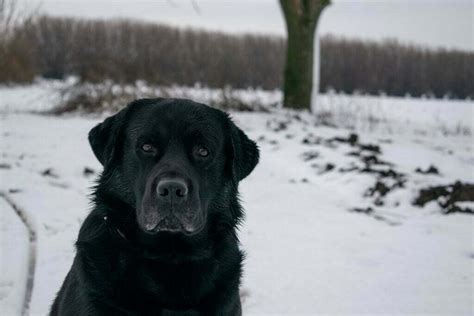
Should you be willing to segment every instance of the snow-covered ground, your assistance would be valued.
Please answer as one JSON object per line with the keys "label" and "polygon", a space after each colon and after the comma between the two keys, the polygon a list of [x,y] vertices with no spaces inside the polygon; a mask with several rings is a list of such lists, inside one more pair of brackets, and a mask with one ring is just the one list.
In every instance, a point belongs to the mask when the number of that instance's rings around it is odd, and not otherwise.
{"label": "snow-covered ground", "polygon": [[[473,216],[462,214],[443,215],[434,201],[422,208],[411,205],[419,189],[432,185],[452,183],[457,180],[474,183],[473,133],[439,133],[439,123],[452,127],[459,123],[472,129],[474,103],[468,102],[374,98],[365,103],[363,97],[325,96],[320,98],[323,109],[328,110],[328,104],[375,104],[370,110],[371,115],[386,123],[371,132],[362,122],[352,130],[320,126],[321,119],[308,114],[274,110],[269,113],[232,113],[235,120],[261,147],[261,161],[253,173],[241,183],[242,200],[246,210],[246,219],[240,230],[242,245],[247,253],[242,291],[244,315],[385,314],[414,314],[473,315],[473,269],[474,265]],[[29,257],[33,246],[36,252],[33,286],[29,311],[30,315],[45,315],[71,264],[74,253],[73,244],[82,221],[90,210],[88,195],[95,176],[84,169],[101,170],[87,143],[87,132],[103,118],[70,115],[58,117],[29,113],[54,106],[58,96],[51,83],[12,88],[0,87],[0,191],[23,213],[30,228],[36,235],[36,244],[30,245],[28,232],[7,200],[0,196],[0,315],[17,315],[23,309]],[[361,148],[358,156],[353,154],[358,148],[334,138],[346,138],[352,132],[357,132],[360,144],[378,145],[380,149],[377,159],[385,161],[377,168],[392,168],[403,180],[403,185],[392,190],[375,205],[378,195],[368,196],[367,192],[379,179],[375,173],[360,172],[363,158],[372,153]],[[431,165],[438,167],[440,175],[415,173],[416,168],[426,169]],[[356,211],[371,206],[372,212]],[[399,128],[380,128],[394,125]]]}

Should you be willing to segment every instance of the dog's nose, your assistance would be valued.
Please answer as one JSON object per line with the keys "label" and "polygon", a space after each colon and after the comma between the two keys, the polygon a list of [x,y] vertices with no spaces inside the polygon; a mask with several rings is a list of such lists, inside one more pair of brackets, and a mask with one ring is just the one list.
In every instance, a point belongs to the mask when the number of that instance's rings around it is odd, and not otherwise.
{"label": "dog's nose", "polygon": [[188,193],[188,187],[185,182],[185,181],[179,178],[172,178],[170,179],[163,179],[158,182],[157,187],[158,198],[163,199],[182,199],[186,197]]}

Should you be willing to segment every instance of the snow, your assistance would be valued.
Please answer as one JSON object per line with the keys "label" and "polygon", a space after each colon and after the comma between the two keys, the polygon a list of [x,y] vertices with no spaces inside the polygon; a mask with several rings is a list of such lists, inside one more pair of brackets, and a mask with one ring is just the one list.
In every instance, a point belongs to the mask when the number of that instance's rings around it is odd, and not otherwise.
{"label": "snow", "polygon": [[398,97],[335,94],[334,91],[326,94],[319,95],[316,99],[315,112],[320,115],[330,113],[336,125],[348,128],[355,128],[359,130],[397,133],[401,133],[407,130],[421,134],[472,134],[474,130],[474,111],[473,102],[468,100],[451,100],[404,98]]}
{"label": "snow", "polygon": [[[416,314],[469,315],[473,314],[473,216],[462,214],[443,215],[436,203],[430,203],[422,209],[411,204],[419,189],[427,186],[452,183],[457,180],[474,182],[473,136],[464,133],[442,135],[437,130],[436,112],[447,127],[455,120],[472,124],[473,102],[467,102],[374,98],[372,104],[382,104],[385,110],[379,113],[393,119],[372,131],[361,124],[356,130],[362,143],[380,145],[380,158],[389,162],[407,178],[405,187],[395,189],[386,195],[384,205],[373,206],[374,197],[363,196],[378,178],[371,174],[354,172],[339,172],[340,168],[360,165],[360,158],[346,155],[355,149],[346,143],[311,142],[304,144],[303,138],[328,140],[337,137],[347,137],[352,130],[322,126],[314,115],[276,109],[268,113],[231,113],[235,120],[261,147],[261,161],[255,170],[240,186],[246,217],[239,233],[243,249],[247,252],[242,289],[243,315],[384,314]],[[51,107],[56,93],[51,84],[42,83],[31,86],[0,88],[0,164],[10,166],[0,169],[0,189],[23,210],[37,235],[37,253],[30,315],[45,315],[71,264],[74,254],[74,242],[81,224],[90,209],[88,194],[95,178],[84,173],[85,166],[99,172],[101,167],[88,147],[87,132],[103,118],[73,115],[54,117],[29,112]],[[17,315],[22,308],[28,252],[27,232],[4,199],[0,198],[1,242],[0,310],[3,315]],[[416,173],[415,168],[427,169],[432,164],[440,170],[440,175],[427,175]],[[367,214],[350,211],[356,207],[363,208],[372,205],[374,212]],[[407,118],[424,133],[406,127],[403,117]],[[394,104],[409,112],[388,111]],[[324,170],[328,162],[336,165],[332,171]],[[306,161],[302,158],[316,156]]]}
{"label": "snow", "polygon": [[28,262],[28,249],[29,245],[28,236],[28,231],[13,209],[4,199],[0,199],[0,229],[1,233],[0,244],[0,270],[2,274],[0,281],[0,298],[1,310],[4,315],[20,315],[23,309],[23,305],[26,292],[26,288],[28,272],[27,266]]}
{"label": "snow", "polygon": [[60,88],[68,86],[74,83],[75,79],[73,77],[67,81],[37,80],[35,84],[17,85],[10,86],[6,85],[0,85],[0,113],[22,112],[29,111],[33,112],[50,110],[56,106],[60,99]]}

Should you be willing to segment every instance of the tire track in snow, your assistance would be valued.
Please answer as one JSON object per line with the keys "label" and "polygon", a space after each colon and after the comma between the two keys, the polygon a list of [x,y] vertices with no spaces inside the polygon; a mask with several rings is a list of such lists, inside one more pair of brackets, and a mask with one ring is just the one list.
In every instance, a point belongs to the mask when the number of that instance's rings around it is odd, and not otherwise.
{"label": "tire track in snow", "polygon": [[36,264],[37,242],[37,235],[33,225],[26,215],[26,212],[21,209],[11,198],[9,195],[4,192],[0,191],[0,195],[11,207],[15,212],[27,229],[29,237],[28,267],[27,281],[24,300],[22,310],[22,315],[25,316],[29,314],[29,310],[33,291],[35,271]]}

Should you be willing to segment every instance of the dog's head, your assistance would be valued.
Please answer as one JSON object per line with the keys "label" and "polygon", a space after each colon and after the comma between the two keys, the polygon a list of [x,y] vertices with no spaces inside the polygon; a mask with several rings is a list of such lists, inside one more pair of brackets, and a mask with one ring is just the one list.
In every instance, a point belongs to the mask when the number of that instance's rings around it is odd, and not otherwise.
{"label": "dog's head", "polygon": [[236,199],[237,183],[251,173],[258,161],[259,153],[256,144],[245,135],[230,119],[224,112],[189,100],[175,99],[144,99],[133,102],[124,109],[95,127],[89,132],[89,139],[93,152],[104,167],[100,183],[103,189],[110,195],[128,205],[135,210],[136,222],[142,231],[149,235],[166,234],[195,235],[203,231],[212,216],[228,217],[237,222],[240,215],[235,213],[230,206],[232,196]]}

